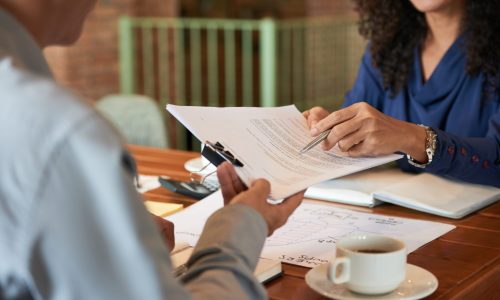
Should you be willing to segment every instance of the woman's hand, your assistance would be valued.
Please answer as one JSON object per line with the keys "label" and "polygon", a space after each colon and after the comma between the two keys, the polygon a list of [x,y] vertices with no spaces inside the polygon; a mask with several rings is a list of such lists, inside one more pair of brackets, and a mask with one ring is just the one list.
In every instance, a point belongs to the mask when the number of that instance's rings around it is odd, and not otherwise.
{"label": "woman's hand", "polygon": [[307,117],[308,121],[311,125],[311,135],[315,136],[327,129],[333,129],[321,145],[324,150],[328,150],[337,144],[340,149],[353,157],[366,156],[378,156],[390,154],[398,151],[408,154],[418,161],[423,163],[427,163],[427,156],[425,150],[425,145],[426,133],[424,128],[415,124],[397,120],[382,113],[365,102],[359,102],[325,116],[326,110],[316,107],[310,110]]}
{"label": "woman's hand", "polygon": [[330,113],[325,109],[317,106],[303,112],[303,116],[306,118],[308,126],[311,128],[315,126],[318,122],[327,117]]}

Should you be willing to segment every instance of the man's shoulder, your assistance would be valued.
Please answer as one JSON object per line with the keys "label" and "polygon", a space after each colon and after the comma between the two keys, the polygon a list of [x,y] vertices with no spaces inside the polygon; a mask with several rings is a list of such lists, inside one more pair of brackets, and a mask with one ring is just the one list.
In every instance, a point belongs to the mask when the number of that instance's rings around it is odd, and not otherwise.
{"label": "man's shoulder", "polygon": [[0,62],[0,102],[2,119],[0,118],[3,128],[16,128],[17,135],[22,134],[30,136],[32,140],[42,139],[46,141],[50,139],[60,139],[76,130],[81,125],[86,122],[94,122],[103,127],[110,127],[94,109],[92,104],[70,90],[59,85],[51,77],[44,77],[16,67],[5,60]]}
{"label": "man's shoulder", "polygon": [[73,140],[86,141],[86,143],[100,143],[109,150],[121,151],[121,140],[114,130],[95,110],[91,105],[67,89],[59,85],[51,78],[37,75],[16,67],[5,60],[0,60],[0,112],[0,139],[2,143],[0,150],[0,175],[9,176],[10,173],[15,172],[36,186],[39,176],[53,155],[65,144],[69,143]]}
{"label": "man's shoulder", "polygon": [[4,109],[10,113],[23,114],[29,116],[31,121],[40,120],[54,120],[53,123],[63,120],[69,123],[76,121],[83,115],[91,113],[92,109],[90,105],[82,100],[72,92],[56,83],[52,78],[39,75],[17,67],[7,59],[0,61],[0,87],[3,92],[0,95],[0,104]]}

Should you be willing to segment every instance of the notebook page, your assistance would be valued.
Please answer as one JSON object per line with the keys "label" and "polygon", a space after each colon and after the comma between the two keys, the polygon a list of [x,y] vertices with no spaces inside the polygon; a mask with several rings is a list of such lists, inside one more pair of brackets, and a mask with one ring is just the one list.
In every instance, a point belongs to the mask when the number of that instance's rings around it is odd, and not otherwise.
{"label": "notebook page", "polygon": [[430,174],[423,173],[401,182],[384,188],[374,193],[374,197],[383,201],[388,202],[413,209],[451,218],[460,218],[500,199],[500,189],[494,187],[465,183],[451,180]]}
{"label": "notebook page", "polygon": [[339,178],[326,181],[314,185],[307,189],[305,197],[313,199],[323,200],[349,204],[354,205],[367,206],[371,207],[376,205],[379,201],[374,200],[372,193],[378,190],[402,181],[416,175],[403,172],[398,168],[384,165],[360,172]]}

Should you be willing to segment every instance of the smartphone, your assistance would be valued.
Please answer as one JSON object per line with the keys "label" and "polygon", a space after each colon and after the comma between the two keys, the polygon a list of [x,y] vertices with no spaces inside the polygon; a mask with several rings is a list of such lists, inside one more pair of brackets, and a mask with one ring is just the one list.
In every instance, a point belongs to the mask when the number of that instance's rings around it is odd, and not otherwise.
{"label": "smartphone", "polygon": [[162,186],[174,192],[199,200],[204,198],[211,194],[219,189],[219,185],[217,183],[205,182],[203,184],[198,182],[186,182],[165,178],[160,177],[159,181]]}

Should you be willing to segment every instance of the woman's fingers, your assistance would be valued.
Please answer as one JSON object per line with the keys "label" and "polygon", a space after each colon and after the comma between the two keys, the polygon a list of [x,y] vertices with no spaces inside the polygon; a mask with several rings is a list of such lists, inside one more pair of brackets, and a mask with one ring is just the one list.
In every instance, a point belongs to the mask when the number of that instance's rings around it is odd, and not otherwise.
{"label": "woman's fingers", "polygon": [[318,135],[320,133],[337,125],[351,119],[356,116],[357,112],[356,107],[352,105],[346,108],[341,109],[330,114],[326,117],[318,122],[311,130],[311,135],[314,136]]}
{"label": "woman's fingers", "polygon": [[366,136],[366,133],[360,129],[357,130],[345,136],[340,140],[338,142],[338,146],[340,150],[344,152],[348,152],[350,149],[359,144],[362,143]]}
{"label": "woman's fingers", "polygon": [[[359,131],[362,126],[362,120],[355,117],[348,120],[333,127],[330,133],[327,138],[322,144],[323,150],[328,150],[334,147],[338,143],[350,135],[354,133]],[[342,147],[341,150],[345,150]],[[340,143],[339,146],[340,148]]]}
{"label": "woman's fingers", "polygon": [[315,126],[318,122],[325,118],[329,115],[329,112],[325,109],[321,107],[314,107],[304,112],[303,111],[303,116],[306,118],[308,126],[311,128]]}

